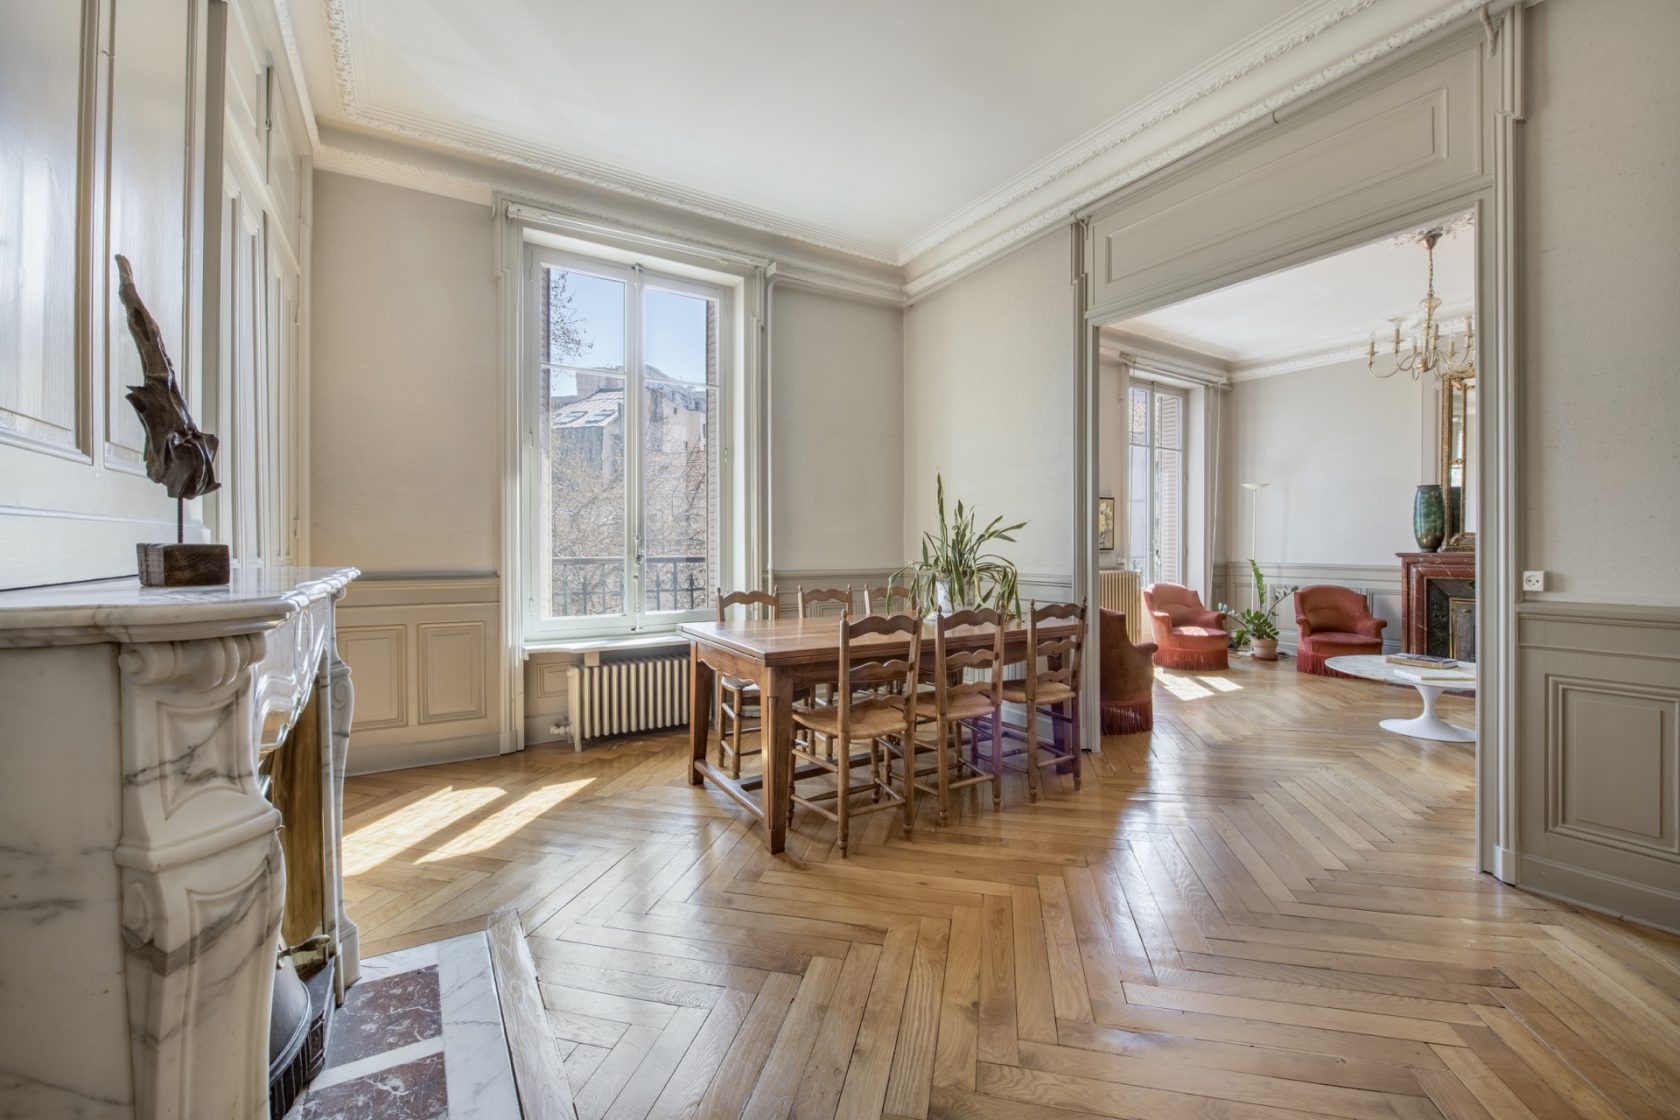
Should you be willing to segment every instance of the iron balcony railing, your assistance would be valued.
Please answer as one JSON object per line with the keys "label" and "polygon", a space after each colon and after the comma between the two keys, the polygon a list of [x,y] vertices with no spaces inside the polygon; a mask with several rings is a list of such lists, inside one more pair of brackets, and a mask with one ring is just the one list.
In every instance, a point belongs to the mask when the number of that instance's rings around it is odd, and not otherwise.
{"label": "iron balcony railing", "polygon": [[[588,617],[624,613],[625,558],[615,557],[553,557],[551,564],[551,610],[554,617]],[[685,611],[703,609],[709,602],[706,556],[695,555],[649,556],[643,559],[644,611]]]}

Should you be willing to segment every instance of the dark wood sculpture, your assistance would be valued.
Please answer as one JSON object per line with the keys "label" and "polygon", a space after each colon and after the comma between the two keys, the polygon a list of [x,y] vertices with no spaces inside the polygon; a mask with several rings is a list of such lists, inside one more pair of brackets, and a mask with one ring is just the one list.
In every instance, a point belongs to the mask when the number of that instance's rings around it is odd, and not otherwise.
{"label": "dark wood sculpture", "polygon": [[134,285],[129,261],[122,255],[115,256],[120,280],[118,295],[125,310],[128,327],[141,357],[144,379],[141,385],[130,386],[126,395],[146,430],[144,457],[148,479],[163,485],[169,495],[177,500],[177,543],[137,545],[141,583],[147,586],[202,586],[228,583],[230,572],[229,551],[226,545],[184,543],[184,502],[219,489],[213,466],[219,443],[218,438],[199,429],[187,408],[158,327]]}

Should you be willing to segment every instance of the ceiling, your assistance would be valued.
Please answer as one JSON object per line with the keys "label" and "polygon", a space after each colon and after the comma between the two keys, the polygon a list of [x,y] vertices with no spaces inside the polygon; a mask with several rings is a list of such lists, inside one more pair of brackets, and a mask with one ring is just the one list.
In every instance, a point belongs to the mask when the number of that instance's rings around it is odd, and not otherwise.
{"label": "ceiling", "polygon": [[635,0],[499,0],[494,5],[445,0],[288,0],[298,65],[319,122],[521,165],[891,264],[903,263],[992,216],[1014,223],[1008,207],[1053,182],[1065,211],[1069,173],[1113,174],[1112,150],[1148,135],[1142,157],[1183,139],[1164,126],[1207,129],[1213,103],[1245,106],[1332,79],[1355,48],[1380,53],[1427,31],[1442,0],[1037,0],[848,0],[843,4],[765,0]]}
{"label": "ceiling", "polygon": [[[1236,377],[1262,375],[1362,356],[1371,333],[1392,337],[1392,317],[1401,316],[1409,323],[1421,315],[1419,304],[1426,290],[1427,257],[1414,232],[1382,240],[1214,291],[1119,324],[1112,332],[1168,343],[1224,363]],[[1439,317],[1461,319],[1474,304],[1475,236],[1467,219],[1460,219],[1435,248],[1435,291],[1442,304]]]}

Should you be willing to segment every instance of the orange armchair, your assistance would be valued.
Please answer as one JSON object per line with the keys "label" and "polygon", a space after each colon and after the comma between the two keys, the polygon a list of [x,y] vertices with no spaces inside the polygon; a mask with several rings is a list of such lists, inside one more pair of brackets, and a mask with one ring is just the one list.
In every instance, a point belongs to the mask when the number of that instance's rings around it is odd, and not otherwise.
{"label": "orange armchair", "polygon": [[1101,733],[1105,735],[1134,734],[1151,730],[1153,725],[1152,699],[1154,680],[1153,655],[1157,648],[1156,643],[1146,642],[1134,644],[1129,639],[1125,613],[1104,608],[1099,611],[1099,678]]}
{"label": "orange armchair", "polygon": [[1190,670],[1223,670],[1228,668],[1229,635],[1224,628],[1224,612],[1206,609],[1195,591],[1176,584],[1158,583],[1145,588],[1142,593],[1145,605],[1151,616],[1158,649],[1154,655],[1154,663],[1159,667]]}
{"label": "orange armchair", "polygon": [[1363,593],[1335,585],[1316,585],[1299,589],[1294,595],[1299,639],[1297,651],[1297,671],[1328,676],[1344,676],[1326,666],[1327,660],[1338,655],[1380,655],[1383,647],[1382,633],[1387,621],[1371,616]]}

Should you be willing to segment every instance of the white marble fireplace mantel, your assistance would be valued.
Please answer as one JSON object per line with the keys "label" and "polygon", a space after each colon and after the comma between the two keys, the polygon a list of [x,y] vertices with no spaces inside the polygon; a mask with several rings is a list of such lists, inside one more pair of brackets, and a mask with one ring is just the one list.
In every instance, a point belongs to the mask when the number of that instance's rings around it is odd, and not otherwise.
{"label": "white marble fireplace mantel", "polygon": [[326,889],[318,927],[343,985],[356,980],[357,932],[344,915],[337,862],[342,830],[342,784],[353,701],[349,674],[334,643],[334,604],[359,573],[354,569],[261,568],[237,571],[229,587],[145,590],[134,578],[0,592],[0,986],[0,1115],[258,1118],[268,1112],[268,1020],[285,877],[277,831],[281,819],[258,785],[258,755],[285,739],[317,689],[321,772]]}

